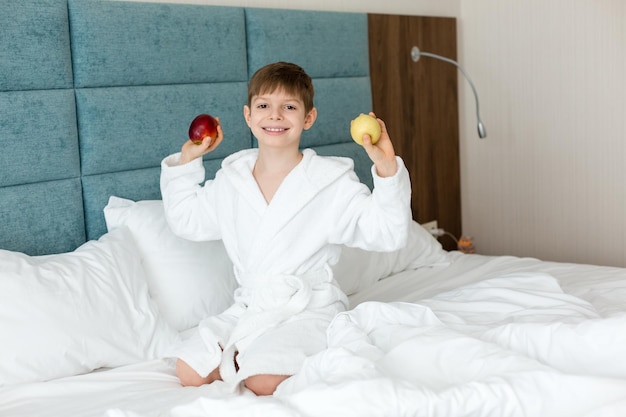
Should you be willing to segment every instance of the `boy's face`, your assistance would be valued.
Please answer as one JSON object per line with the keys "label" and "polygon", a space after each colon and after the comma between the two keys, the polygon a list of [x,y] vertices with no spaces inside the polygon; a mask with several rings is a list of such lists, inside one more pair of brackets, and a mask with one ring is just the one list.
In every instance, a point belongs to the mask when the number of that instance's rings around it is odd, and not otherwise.
{"label": "boy's face", "polygon": [[253,97],[250,106],[244,106],[244,117],[252,132],[259,142],[259,146],[264,145],[282,147],[291,145],[299,146],[300,138],[303,130],[307,130],[313,125],[317,114],[314,108],[306,115],[303,100],[288,94],[282,90],[272,92]]}

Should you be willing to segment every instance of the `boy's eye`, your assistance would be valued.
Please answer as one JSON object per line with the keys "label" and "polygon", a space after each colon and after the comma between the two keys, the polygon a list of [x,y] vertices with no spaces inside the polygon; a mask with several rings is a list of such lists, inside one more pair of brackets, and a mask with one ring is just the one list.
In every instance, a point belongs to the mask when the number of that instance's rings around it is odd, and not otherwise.
{"label": "boy's eye", "polygon": [[289,105],[285,105],[285,109],[290,110],[296,110],[296,106],[288,104]]}
{"label": "boy's eye", "polygon": [[263,109],[267,108],[267,104],[258,104],[257,107],[259,109]]}

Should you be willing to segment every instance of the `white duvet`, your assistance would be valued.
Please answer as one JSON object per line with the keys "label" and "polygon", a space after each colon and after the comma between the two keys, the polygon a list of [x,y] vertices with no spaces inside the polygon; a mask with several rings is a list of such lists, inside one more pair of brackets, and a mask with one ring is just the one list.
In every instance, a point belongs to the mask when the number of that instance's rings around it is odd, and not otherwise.
{"label": "white duvet", "polygon": [[[258,398],[243,389],[230,393],[216,386],[201,398],[150,415],[181,417],[212,416],[438,416],[493,416],[566,417],[583,416],[626,416],[626,312],[603,317],[586,301],[564,293],[554,278],[542,273],[515,273],[474,283],[416,303],[394,302],[365,302],[335,318],[328,331],[328,349],[308,359],[301,372],[281,384],[273,397]],[[133,411],[114,409],[107,412],[107,417],[138,417]]]}

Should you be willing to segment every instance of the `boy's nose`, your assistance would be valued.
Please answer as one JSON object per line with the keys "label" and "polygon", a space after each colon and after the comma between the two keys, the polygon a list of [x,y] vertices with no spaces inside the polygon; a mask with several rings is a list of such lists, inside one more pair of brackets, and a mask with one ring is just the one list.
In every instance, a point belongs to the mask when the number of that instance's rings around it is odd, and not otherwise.
{"label": "boy's nose", "polygon": [[269,116],[273,119],[282,119],[282,110],[279,108],[274,108]]}

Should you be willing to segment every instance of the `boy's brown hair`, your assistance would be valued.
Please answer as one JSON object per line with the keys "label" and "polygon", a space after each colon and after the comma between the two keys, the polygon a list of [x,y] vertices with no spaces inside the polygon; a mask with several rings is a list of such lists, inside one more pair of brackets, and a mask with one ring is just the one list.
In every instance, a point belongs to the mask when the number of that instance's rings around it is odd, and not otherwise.
{"label": "boy's brown hair", "polygon": [[286,93],[303,100],[306,115],[314,108],[313,98],[314,96],[314,89],[311,78],[301,67],[295,64],[286,62],[278,62],[264,66],[256,71],[249,82],[248,91],[248,105],[251,105],[253,97],[283,89]]}

